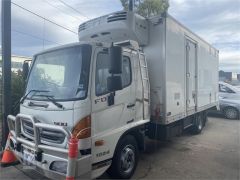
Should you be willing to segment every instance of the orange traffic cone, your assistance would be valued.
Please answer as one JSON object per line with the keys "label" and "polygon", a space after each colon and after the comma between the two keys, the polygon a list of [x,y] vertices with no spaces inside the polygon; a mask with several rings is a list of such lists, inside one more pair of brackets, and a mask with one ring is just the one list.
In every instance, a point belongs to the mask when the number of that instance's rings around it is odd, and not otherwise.
{"label": "orange traffic cone", "polygon": [[10,134],[9,134],[6,144],[5,149],[2,156],[1,162],[1,166],[4,167],[12,165],[18,164],[18,161],[13,152],[11,151],[9,146],[10,142],[9,143],[10,139]]}

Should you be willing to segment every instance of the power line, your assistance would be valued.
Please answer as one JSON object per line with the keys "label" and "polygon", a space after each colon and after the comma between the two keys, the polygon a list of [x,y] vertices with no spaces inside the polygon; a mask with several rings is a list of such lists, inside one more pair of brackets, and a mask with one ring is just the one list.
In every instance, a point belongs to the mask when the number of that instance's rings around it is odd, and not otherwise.
{"label": "power line", "polygon": [[90,19],[90,18],[82,13],[76,9],[72,7],[72,6],[61,0],[57,0],[60,2],[71,9],[79,14],[84,17],[88,19]]}
{"label": "power line", "polygon": [[25,33],[24,32],[13,29],[12,30],[12,31],[26,36],[33,37],[33,38],[38,39],[42,41],[45,41],[59,45],[63,45],[56,42],[41,38],[37,36],[31,34]]}
{"label": "power line", "polygon": [[40,16],[40,15],[33,12],[17,4],[13,2],[11,2],[12,4],[30,13],[40,18],[53,24],[66,30],[74,34],[78,35],[78,33],[73,31],[73,30],[70,29],[61,25],[57,24],[57,23],[50,20],[44,17]]}
{"label": "power line", "polygon": [[72,15],[65,12],[59,8],[50,3],[46,0],[42,0],[50,6],[58,10],[63,13],[76,19],[81,20],[81,19],[77,17]]}

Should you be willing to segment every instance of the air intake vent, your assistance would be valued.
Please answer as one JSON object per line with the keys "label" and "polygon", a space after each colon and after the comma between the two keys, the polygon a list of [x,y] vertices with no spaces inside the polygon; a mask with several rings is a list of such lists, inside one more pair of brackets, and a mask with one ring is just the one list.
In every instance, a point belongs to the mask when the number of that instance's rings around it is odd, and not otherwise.
{"label": "air intake vent", "polygon": [[115,13],[111,15],[108,16],[107,21],[108,23],[118,21],[126,20],[127,18],[127,12],[118,12],[120,13]]}

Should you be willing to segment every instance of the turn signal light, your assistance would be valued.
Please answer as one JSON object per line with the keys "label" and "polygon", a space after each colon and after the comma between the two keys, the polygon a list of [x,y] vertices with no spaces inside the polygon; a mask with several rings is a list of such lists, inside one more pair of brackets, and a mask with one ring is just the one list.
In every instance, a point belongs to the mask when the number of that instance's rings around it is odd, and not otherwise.
{"label": "turn signal light", "polygon": [[73,129],[72,134],[75,137],[79,139],[83,139],[91,137],[91,116],[88,116],[82,119],[77,123]]}
{"label": "turn signal light", "polygon": [[95,146],[103,146],[104,144],[104,140],[99,140],[95,142]]}

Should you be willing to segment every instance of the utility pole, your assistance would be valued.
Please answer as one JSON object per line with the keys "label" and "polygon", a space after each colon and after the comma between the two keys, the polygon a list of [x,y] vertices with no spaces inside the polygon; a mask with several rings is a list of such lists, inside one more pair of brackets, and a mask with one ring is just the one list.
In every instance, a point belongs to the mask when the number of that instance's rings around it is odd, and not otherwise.
{"label": "utility pole", "polygon": [[132,11],[130,12],[134,11],[135,7],[135,0],[129,0],[129,11]]}
{"label": "utility pole", "polygon": [[4,147],[8,136],[9,131],[7,123],[7,117],[11,112],[11,0],[2,0],[2,63],[3,83],[3,109],[2,130],[2,147]]}

